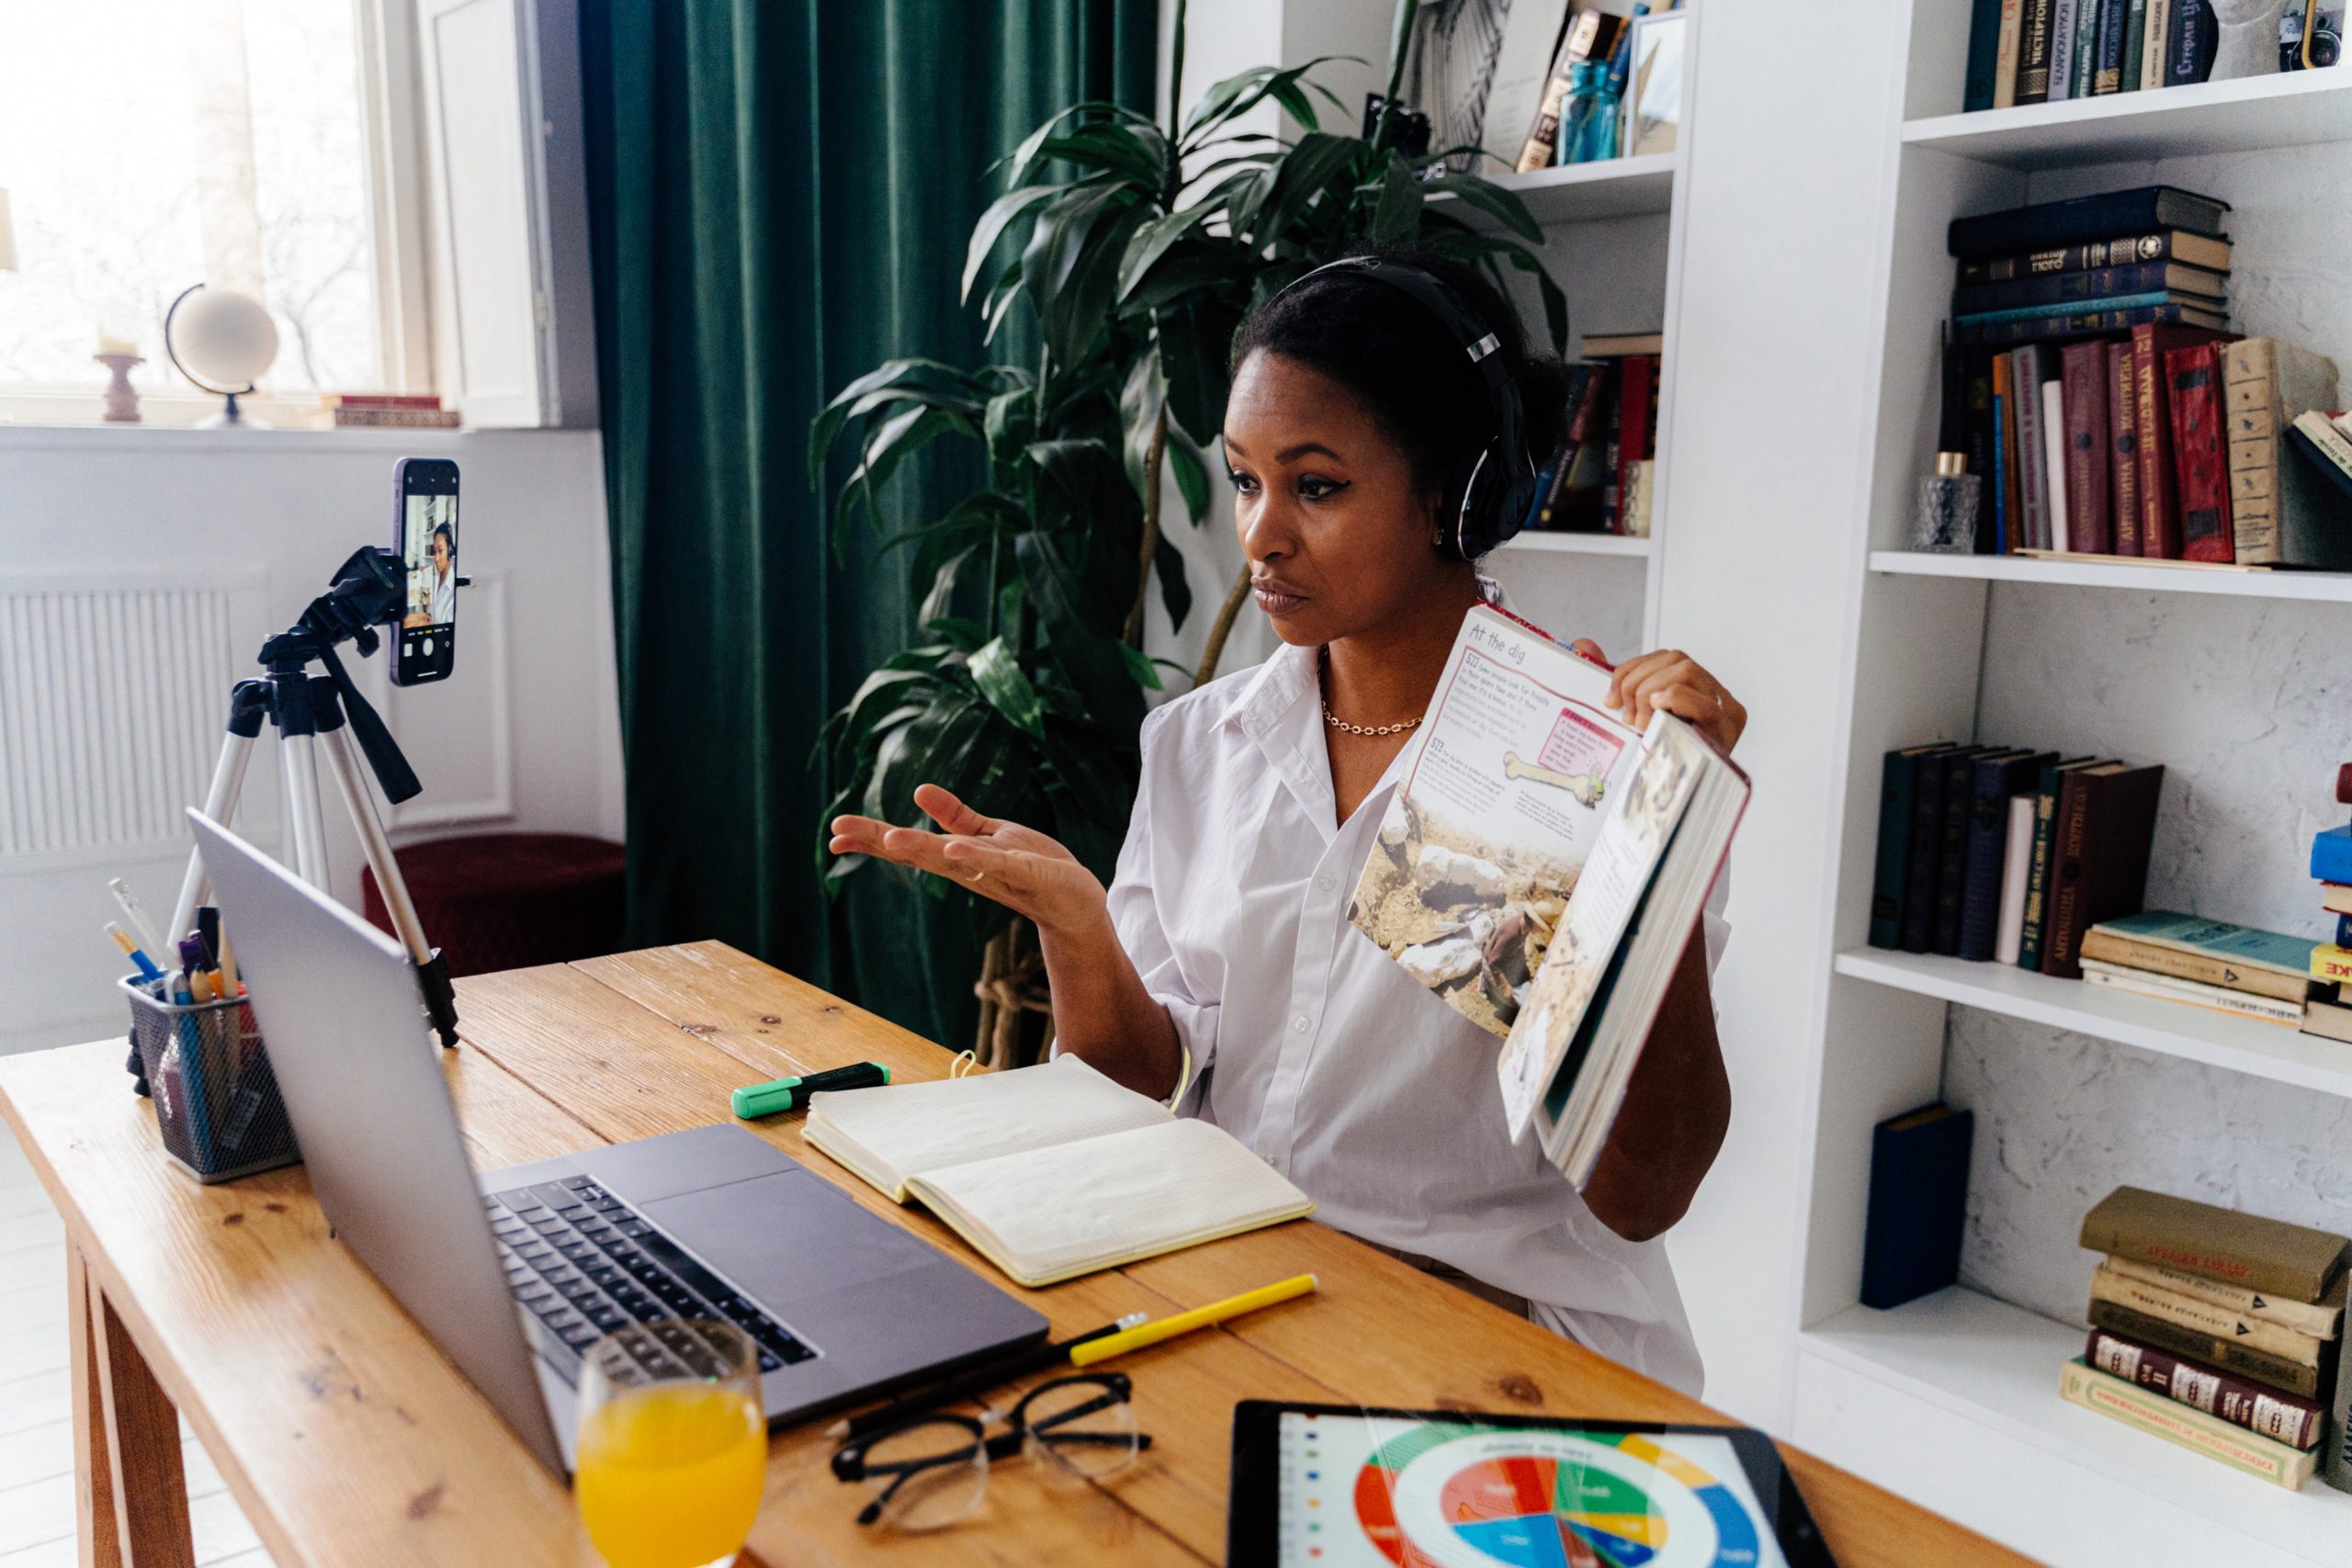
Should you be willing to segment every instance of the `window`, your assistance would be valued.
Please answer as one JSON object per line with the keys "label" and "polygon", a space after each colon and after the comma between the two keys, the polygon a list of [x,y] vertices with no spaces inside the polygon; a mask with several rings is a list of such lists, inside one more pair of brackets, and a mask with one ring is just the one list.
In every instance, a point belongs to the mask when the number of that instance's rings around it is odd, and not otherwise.
{"label": "window", "polygon": [[[558,0],[6,0],[0,13],[0,422],[96,422],[107,373],[92,361],[103,337],[129,342],[147,361],[130,374],[149,423],[189,423],[218,407],[168,362],[162,326],[172,299],[199,280],[262,299],[277,325],[279,350],[251,405],[263,419],[296,420],[327,392],[435,391],[476,424],[560,423],[554,325],[585,321],[584,213],[546,210],[547,171],[576,169],[577,141],[569,6]],[[543,54],[567,92],[543,94],[537,77]],[[567,344],[563,366],[592,364],[585,340]],[[573,398],[574,422],[593,419],[593,398]]]}

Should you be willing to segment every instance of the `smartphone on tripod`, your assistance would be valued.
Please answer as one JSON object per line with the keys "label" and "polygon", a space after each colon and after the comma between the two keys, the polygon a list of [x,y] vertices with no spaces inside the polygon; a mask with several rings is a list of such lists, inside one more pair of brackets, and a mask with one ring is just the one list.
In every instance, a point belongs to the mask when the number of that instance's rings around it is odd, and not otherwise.
{"label": "smartphone on tripod", "polygon": [[404,686],[447,679],[454,670],[456,609],[458,585],[458,468],[451,459],[406,457],[396,462],[394,478],[395,507],[393,548],[406,568],[406,595],[400,624],[390,650],[390,678],[394,684]]}

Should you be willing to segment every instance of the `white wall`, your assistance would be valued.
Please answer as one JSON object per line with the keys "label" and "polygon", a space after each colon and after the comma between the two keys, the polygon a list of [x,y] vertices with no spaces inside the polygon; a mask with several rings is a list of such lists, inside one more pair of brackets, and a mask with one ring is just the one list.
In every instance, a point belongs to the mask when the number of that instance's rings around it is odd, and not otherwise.
{"label": "white wall", "polygon": [[[349,664],[389,720],[426,788],[393,818],[396,841],[505,828],[620,836],[622,797],[600,444],[594,431],[434,434],[0,428],[0,591],[43,583],[204,581],[236,584],[232,673],[246,675],[262,637],[291,624],[353,548],[390,540],[391,464],[404,454],[454,457],[461,468],[461,567],[480,584],[460,598],[458,670],[452,681],[388,695],[382,656]],[[179,846],[151,840],[0,861],[0,948],[9,955],[0,987],[0,1051],[67,1043],[119,1031],[121,1004],[110,983],[125,968],[99,931],[117,913],[105,887],[110,875],[129,878],[160,922],[166,919],[186,857]],[[240,819],[267,849],[277,849],[276,742],[264,732]],[[334,892],[356,906],[360,855],[329,782],[324,781]],[[216,741],[185,763],[187,800],[200,801]],[[0,735],[0,756],[38,738]],[[99,700],[130,706],[140,694],[116,689]],[[225,716],[225,688],[202,698]]]}

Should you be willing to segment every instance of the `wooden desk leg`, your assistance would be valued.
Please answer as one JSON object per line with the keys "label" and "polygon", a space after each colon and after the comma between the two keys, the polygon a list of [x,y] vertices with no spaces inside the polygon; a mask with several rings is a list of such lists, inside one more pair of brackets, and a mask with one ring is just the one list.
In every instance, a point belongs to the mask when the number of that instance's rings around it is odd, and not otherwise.
{"label": "wooden desk leg", "polygon": [[[81,1507],[83,1562],[97,1568],[193,1568],[194,1557],[176,1410],[76,1251],[70,1258],[71,1292],[82,1305],[73,1319],[77,1455],[77,1494]],[[98,1487],[107,1488],[106,1506],[99,1505]]]}
{"label": "wooden desk leg", "polygon": [[112,1487],[112,1470],[96,1344],[99,1332],[93,1314],[99,1306],[78,1247],[69,1245],[67,1251],[68,1313],[75,1472],[75,1487],[80,1568],[124,1568]]}

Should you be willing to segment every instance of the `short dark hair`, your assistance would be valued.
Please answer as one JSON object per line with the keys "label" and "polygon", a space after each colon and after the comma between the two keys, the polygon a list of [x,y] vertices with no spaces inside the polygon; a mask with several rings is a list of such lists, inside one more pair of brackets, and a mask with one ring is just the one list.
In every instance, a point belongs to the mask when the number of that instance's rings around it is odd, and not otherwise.
{"label": "short dark hair", "polygon": [[455,546],[453,526],[449,523],[444,522],[435,525],[432,531],[432,537],[441,538],[446,541],[450,551],[454,553]]}
{"label": "short dark hair", "polygon": [[[1479,375],[1442,321],[1388,286],[1344,270],[1317,276],[1273,296],[1245,317],[1233,340],[1229,368],[1237,372],[1251,354],[1262,351],[1301,363],[1344,386],[1406,455],[1417,488],[1439,491],[1463,458],[1494,437],[1494,414]],[[1517,311],[1483,272],[1463,263],[1418,247],[1367,247],[1354,253],[1423,270],[1442,281],[1494,334],[1522,403],[1522,429],[1529,462],[1539,467],[1551,457],[1566,421],[1567,369],[1556,356],[1531,350]]]}

